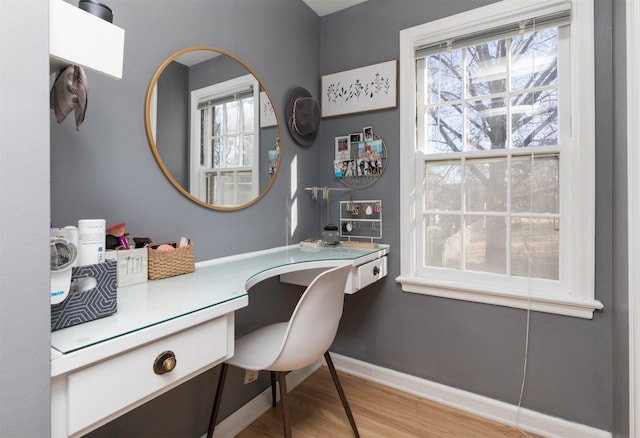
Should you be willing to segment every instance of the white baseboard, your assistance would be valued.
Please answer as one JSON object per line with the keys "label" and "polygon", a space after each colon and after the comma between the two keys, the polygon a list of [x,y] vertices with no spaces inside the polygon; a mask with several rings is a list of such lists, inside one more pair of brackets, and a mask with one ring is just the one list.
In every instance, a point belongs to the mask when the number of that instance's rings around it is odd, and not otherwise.
{"label": "white baseboard", "polygon": [[[601,430],[522,408],[518,410],[517,406],[502,402],[486,397],[371,364],[334,353],[330,354],[337,370],[436,402],[503,424],[550,438],[580,437],[585,438],[613,438],[610,432]],[[231,438],[241,432],[271,407],[271,391],[269,387],[218,425],[215,431],[215,438]],[[303,369],[292,372],[287,375],[287,390],[292,390],[320,367],[325,360],[321,360]]]}
{"label": "white baseboard", "polygon": [[578,437],[585,438],[612,438],[612,433],[522,408],[486,397],[433,382],[333,353],[331,354],[335,367],[340,371],[436,402],[503,424],[550,438]]}
{"label": "white baseboard", "polygon": [[[272,406],[271,389],[269,386],[261,393],[217,425],[215,429],[214,438],[232,438],[238,434],[256,420]],[[319,368],[323,362],[319,360],[315,363],[305,368],[290,372],[286,377],[287,392],[291,391]],[[279,401],[279,393],[277,393],[277,398]],[[207,438],[205,433],[202,438]]]}

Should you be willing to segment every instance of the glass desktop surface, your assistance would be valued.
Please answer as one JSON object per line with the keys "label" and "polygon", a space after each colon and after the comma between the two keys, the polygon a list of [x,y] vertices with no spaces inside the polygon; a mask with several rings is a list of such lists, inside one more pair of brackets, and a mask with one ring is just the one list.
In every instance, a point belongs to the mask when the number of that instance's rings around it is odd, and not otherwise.
{"label": "glass desktop surface", "polygon": [[203,262],[198,264],[195,272],[159,280],[152,280],[139,284],[118,288],[117,295],[117,312],[113,315],[52,332],[51,337],[51,347],[64,355],[78,350],[217,305],[247,296],[247,284],[254,277],[268,278],[269,271],[273,271],[276,276],[279,268],[306,269],[305,264],[310,264],[335,261],[352,261],[380,251],[380,248],[323,247],[307,249],[296,246],[291,246],[273,251],[267,251],[232,257],[228,260]]}

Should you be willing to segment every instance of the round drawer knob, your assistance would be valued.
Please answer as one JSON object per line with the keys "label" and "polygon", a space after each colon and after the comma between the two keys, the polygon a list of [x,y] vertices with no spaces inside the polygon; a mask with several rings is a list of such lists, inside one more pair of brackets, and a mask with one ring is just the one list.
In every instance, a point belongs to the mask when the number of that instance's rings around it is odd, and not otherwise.
{"label": "round drawer knob", "polygon": [[378,266],[374,266],[373,269],[373,275],[375,276],[379,275],[380,272],[380,268]]}
{"label": "round drawer knob", "polygon": [[165,351],[156,357],[154,361],[153,366],[154,373],[159,375],[167,373],[172,371],[175,367],[177,363],[177,360],[174,353],[171,351]]}

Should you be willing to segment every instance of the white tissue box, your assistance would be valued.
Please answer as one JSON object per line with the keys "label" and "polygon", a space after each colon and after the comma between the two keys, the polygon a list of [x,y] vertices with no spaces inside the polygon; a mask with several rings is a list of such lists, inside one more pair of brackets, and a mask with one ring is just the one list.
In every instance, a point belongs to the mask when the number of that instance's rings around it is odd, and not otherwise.
{"label": "white tissue box", "polygon": [[105,260],[112,260],[116,261],[117,283],[118,288],[144,282],[148,280],[148,253],[147,248],[137,248],[139,249],[119,250],[111,250],[105,252]]}

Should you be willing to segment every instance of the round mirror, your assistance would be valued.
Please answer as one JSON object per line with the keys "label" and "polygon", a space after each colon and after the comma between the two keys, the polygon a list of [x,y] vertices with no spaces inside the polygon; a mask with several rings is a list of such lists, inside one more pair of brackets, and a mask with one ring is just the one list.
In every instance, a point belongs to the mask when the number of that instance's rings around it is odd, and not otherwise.
{"label": "round mirror", "polygon": [[162,171],[174,187],[193,201],[208,208],[223,210],[237,210],[253,204],[263,196],[272,185],[279,168],[281,133],[279,119],[271,98],[261,81],[245,63],[224,50],[205,46],[198,46],[181,50],[165,60],[152,78],[146,97],[145,112],[146,131],[152,152]]}

